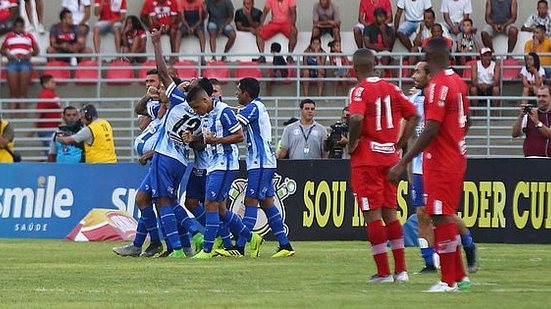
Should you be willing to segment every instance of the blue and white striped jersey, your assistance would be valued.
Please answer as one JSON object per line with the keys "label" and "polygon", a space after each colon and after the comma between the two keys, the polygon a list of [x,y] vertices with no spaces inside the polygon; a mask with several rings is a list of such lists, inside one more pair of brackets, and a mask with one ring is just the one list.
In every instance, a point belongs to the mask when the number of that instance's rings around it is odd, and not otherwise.
{"label": "blue and white striped jersey", "polygon": [[[217,137],[223,137],[228,136],[239,131],[241,127],[235,115],[227,104],[214,99],[213,100],[213,109],[204,120],[203,126],[205,130],[212,132]],[[212,145],[208,144],[206,149],[209,156],[209,163],[207,172],[237,170],[239,169],[239,154],[237,144],[220,144]]]}
{"label": "blue and white striped jersey", "polygon": [[272,147],[272,129],[268,112],[265,106],[262,102],[260,98],[256,98],[238,112],[237,117],[238,121],[242,124],[246,135],[247,147],[247,157],[246,161],[248,170],[263,168],[277,168],[276,158]]}
{"label": "blue and white striped jersey", "polygon": [[[416,108],[418,113],[420,117],[419,121],[416,126],[414,134],[418,137],[423,131],[425,126],[424,111],[424,105],[425,97],[422,90],[418,92],[410,98]],[[423,154],[421,153],[412,160],[412,172],[415,174],[423,174],[422,164],[423,162]]]}
{"label": "blue and white striped jersey", "polygon": [[188,162],[189,146],[182,140],[181,136],[184,131],[189,131],[195,135],[201,133],[201,119],[186,102],[185,94],[180,91],[174,82],[166,89],[166,94],[170,101],[170,105],[168,110],[164,117],[162,126],[160,132],[159,139],[155,147],[155,152],[168,156],[177,160],[187,166]]}
{"label": "blue and white striped jersey", "polygon": [[152,120],[146,128],[142,132],[139,136],[137,136],[134,142],[134,148],[137,154],[141,156],[148,151],[153,150],[158,139],[159,133],[159,129],[162,123],[162,120],[158,118],[158,113],[160,109],[161,105],[158,100],[149,100],[146,106],[148,115]]}

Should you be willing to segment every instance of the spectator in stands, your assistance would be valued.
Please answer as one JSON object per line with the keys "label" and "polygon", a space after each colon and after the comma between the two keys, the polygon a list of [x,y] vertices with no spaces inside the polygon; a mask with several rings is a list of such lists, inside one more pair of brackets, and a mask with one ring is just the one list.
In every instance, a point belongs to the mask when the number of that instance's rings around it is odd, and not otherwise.
{"label": "spectator in stands", "polygon": [[[539,56],[535,53],[532,52],[525,56],[525,66],[521,68],[520,76],[521,80],[522,78],[523,86],[522,96],[526,97],[530,96],[534,96],[539,88],[543,85],[546,77],[544,69],[540,65],[540,60]],[[528,103],[525,99],[522,103],[526,104]]]}
{"label": "spectator in stands", "polygon": [[277,159],[283,159],[287,157],[292,160],[301,159],[316,159],[327,158],[328,153],[324,148],[325,141],[328,135],[325,127],[314,120],[316,104],[312,99],[303,99],[300,104],[300,120],[285,127],[282,136],[281,148],[277,154]]}
{"label": "spectator in stands", "polygon": [[[538,53],[551,53],[551,39],[546,34],[546,29],[544,25],[537,25],[532,40],[526,41],[524,49],[525,53],[533,52]],[[543,56],[543,54],[540,58],[541,65],[543,66],[547,76],[551,76],[551,56]]]}
{"label": "spectator in stands", "polygon": [[311,37],[320,37],[326,34],[330,34],[332,37],[338,41],[341,41],[340,30],[341,23],[339,7],[329,0],[319,0],[319,2],[314,4],[313,11],[313,24],[312,33]]}
{"label": "spectator in stands", "polygon": [[512,131],[512,137],[519,137],[523,132],[525,137],[523,148],[524,155],[528,158],[533,157],[540,157],[551,158],[551,91],[548,85],[544,85],[537,90],[537,107],[528,106],[524,104],[521,105],[520,111]]}
{"label": "spectator in stands", "polygon": [[[37,16],[38,22],[37,29],[40,35],[45,33],[45,29],[43,25],[44,7],[44,5],[43,0],[34,0],[35,4],[35,8]],[[34,21],[34,14],[32,10],[32,5],[31,0],[24,0],[25,4],[25,9],[26,13],[29,23],[27,31],[30,32],[34,32],[35,28]]]}
{"label": "spectator in stands", "polygon": [[482,39],[484,46],[489,48],[494,51],[492,39],[496,35],[501,33],[508,36],[508,47],[507,52],[512,53],[516,44],[518,35],[518,30],[514,24],[517,18],[517,11],[518,7],[517,0],[487,0],[486,4],[485,19],[487,24],[481,33]]}
{"label": "spectator in stands", "polygon": [[[471,79],[472,83],[470,89],[470,94],[473,96],[500,96],[500,66],[492,58],[493,56],[491,48],[485,47],[480,51],[481,59],[474,63],[471,68]],[[491,105],[494,107],[499,106],[499,101],[494,100]]]}
{"label": "spectator in stands", "polygon": [[0,0],[0,36],[8,32],[12,29],[14,21],[19,15],[19,0]]}
{"label": "spectator in stands", "polygon": [[[423,42],[428,38],[432,38],[432,29],[436,23],[436,14],[432,8],[427,10],[423,14],[423,21],[420,23],[418,28],[417,28],[415,37],[413,41],[413,47],[409,50],[412,52],[418,52],[422,51],[423,47]],[[409,63],[412,65],[417,63],[417,57],[411,56],[409,59]],[[444,31],[443,36],[448,37],[447,29],[443,27],[442,28]]]}
{"label": "spectator in stands", "polygon": [[459,35],[462,31],[462,25],[463,20],[468,19],[473,12],[471,0],[443,0],[441,6],[441,11],[448,31],[455,36]]}
{"label": "spectator in stands", "polygon": [[[178,2],[178,9],[181,20],[181,25],[176,35],[175,44],[175,50],[179,53],[181,44],[182,37],[191,35],[195,35],[198,39],[201,53],[205,53],[206,40],[204,26],[204,21],[206,17],[206,9],[203,0],[182,0]],[[201,62],[204,66],[205,61],[203,56],[201,56]]]}
{"label": "spectator in stands", "polygon": [[440,38],[444,40],[447,44],[451,53],[451,51],[453,47],[453,41],[450,39],[444,36],[444,29],[441,24],[437,23],[432,26],[431,31],[431,37],[427,38],[424,39],[421,46],[423,50],[425,49],[429,41],[436,38]]}
{"label": "spectator in stands", "polygon": [[249,32],[256,36],[258,30],[260,26],[260,22],[262,15],[262,11],[254,7],[254,0],[243,0],[243,8],[239,9],[235,12],[235,16],[234,20],[238,31]]}
{"label": "spectator in stands", "polygon": [[[224,48],[224,56],[220,57],[222,61],[225,61],[227,57],[226,55],[230,50],[235,42],[236,32],[231,24],[234,17],[234,7],[231,0],[205,0],[206,5],[209,16],[209,19],[207,25],[207,29],[209,33],[210,49],[212,53],[216,53],[216,38],[221,35],[227,36],[228,40]],[[215,54],[211,59],[216,60]]]}
{"label": "spectator in stands", "polygon": [[214,78],[209,78],[209,81],[213,88],[212,97],[217,99],[221,101],[223,101],[223,97],[222,99],[223,94],[221,82],[218,79]]}
{"label": "spectator in stands", "polygon": [[[457,45],[457,53],[479,53],[481,45],[478,39],[473,31],[473,21],[469,18],[467,18],[462,21],[462,28],[463,32],[458,35],[456,43]],[[458,56],[458,64],[463,65],[468,61],[472,60],[472,56]]]}
{"label": "spectator in stands", "polygon": [[83,36],[85,37],[89,34],[90,27],[88,23],[91,15],[91,0],[63,0],[62,7],[71,11],[73,19],[73,24],[78,26]]}
{"label": "spectator in stands", "polygon": [[[318,96],[323,96],[324,85],[325,69],[323,68],[316,68],[316,67],[325,65],[327,58],[325,55],[304,55],[303,58],[303,65],[310,67],[302,69],[301,76],[307,79],[314,79],[318,86]],[[314,53],[325,53],[321,46],[321,41],[319,37],[311,38],[309,46],[305,49],[304,54]],[[308,96],[310,84],[314,82],[313,80],[304,80],[302,81],[304,96]]]}
{"label": "spectator in stands", "polygon": [[[49,147],[51,137],[59,125],[60,112],[61,106],[59,102],[59,98],[56,92],[56,82],[53,76],[49,75],[44,75],[40,78],[40,82],[42,89],[39,95],[39,100],[36,106],[36,110],[39,112],[38,118],[40,119],[36,124],[37,129],[37,134],[41,141],[44,147]],[[48,155],[48,151],[44,151],[44,155]]]}
{"label": "spectator in stands", "polygon": [[48,156],[48,162],[77,163],[84,162],[84,147],[83,143],[73,144],[75,145],[66,144],[62,144],[58,141],[55,140],[58,135],[65,136],[72,136],[81,130],[83,126],[79,119],[79,113],[76,107],[68,106],[63,109],[62,119],[63,121],[63,125],[58,127],[58,129],[52,136]]}
{"label": "spectator in stands", "polygon": [[95,16],[98,16],[98,20],[95,25],[93,34],[94,48],[96,53],[100,53],[101,36],[111,32],[114,34],[115,45],[117,54],[121,52],[121,46],[122,26],[127,10],[127,5],[126,0],[94,0],[95,5],[94,12]]}
{"label": "spectator in stands", "polygon": [[[427,10],[432,8],[431,0],[398,0],[396,14],[394,20],[394,31],[397,37],[403,45],[410,51],[413,47],[413,46],[409,37],[413,34],[422,22],[424,18],[424,12]],[[405,16],[404,22],[401,25],[400,22],[403,12]]]}
{"label": "spectator in stands", "polygon": [[[260,53],[263,54],[265,51],[265,41],[280,33],[284,34],[289,39],[288,46],[288,52],[292,54],[296,45],[298,36],[298,31],[296,25],[297,15],[296,4],[296,0],[267,0],[262,15],[260,24],[261,26],[257,34],[257,45]],[[271,21],[264,25],[267,15],[271,12],[272,16]],[[291,56],[287,56],[287,62],[290,63],[294,62]],[[265,62],[264,56],[260,56],[260,62]]]}
{"label": "spectator in stands", "polygon": [[332,40],[328,45],[330,49],[331,54],[330,59],[331,64],[337,68],[334,71],[334,76],[339,78],[334,89],[333,96],[337,96],[337,94],[343,93],[346,86],[347,80],[345,80],[349,78],[350,62],[347,56],[343,55],[341,47],[341,42],[336,40]]}
{"label": "spectator in stands", "polygon": [[272,91],[272,87],[274,83],[274,79],[279,79],[288,78],[291,68],[287,67],[287,63],[284,57],[280,55],[282,47],[279,43],[273,42],[270,48],[270,52],[272,55],[273,60],[272,61],[272,65],[281,68],[268,68],[268,76],[270,79],[266,84],[267,95],[271,97]]}
{"label": "spectator in stands", "polygon": [[[142,54],[146,54],[146,49],[147,35],[144,27],[140,21],[138,17],[131,15],[126,18],[122,37],[123,39],[121,43],[122,47],[122,53]],[[130,56],[125,58],[130,62],[134,62],[141,63],[147,60],[147,56],[140,57]]]}
{"label": "spectator in stands", "polygon": [[[60,54],[68,54],[91,53],[91,49],[86,47],[85,38],[78,26],[74,25],[71,11],[67,9],[63,9],[60,14],[60,23],[57,24],[51,27],[50,32],[50,45],[47,50],[47,53]],[[58,60],[69,61],[69,58],[61,58]],[[49,60],[53,60],[55,58],[48,58]]]}
{"label": "spectator in stands", "polygon": [[[374,11],[375,17],[375,22],[365,28],[363,33],[364,37],[364,46],[369,49],[375,53],[383,52],[387,51],[388,52],[392,51],[395,39],[394,34],[392,28],[385,23],[387,19],[387,12],[382,8],[378,8]],[[391,56],[385,56],[378,59],[382,64],[387,65],[391,62]]]}
{"label": "spectator in stands", "polygon": [[81,120],[85,126],[76,134],[69,136],[64,136],[58,135],[55,140],[63,144],[73,144],[84,143],[85,157],[85,163],[116,163],[117,159],[114,142],[112,126],[107,120],[98,118],[98,114],[96,108],[90,104],[82,108],[80,114]]}
{"label": "spectator in stands", "polygon": [[[8,59],[5,69],[11,99],[23,98],[27,98],[27,91],[31,80],[32,70],[31,57],[39,54],[39,47],[33,35],[25,31],[25,24],[23,18],[19,17],[14,21],[13,31],[7,34],[1,47],[0,53]],[[8,104],[8,108],[13,109],[21,108],[20,103],[13,102]]]}
{"label": "spectator in stands", "polygon": [[369,26],[375,22],[375,17],[374,13],[376,8],[382,8],[386,11],[387,15],[387,20],[384,22],[387,24],[392,24],[393,20],[392,10],[392,6],[390,0],[360,0],[358,22],[359,23],[354,26],[353,30],[355,41],[358,48],[363,48],[364,46],[363,35],[365,27]]}
{"label": "spectator in stands", "polygon": [[[177,43],[176,41],[179,21],[178,16],[178,6],[176,0],[146,0],[143,9],[149,15],[149,29],[160,29],[161,34],[168,35],[172,53],[179,53],[179,44],[176,50]],[[176,62],[176,56],[171,56],[171,62]]]}
{"label": "spectator in stands", "polygon": [[521,28],[521,31],[531,32],[535,32],[536,26],[540,25],[544,25],[548,31],[546,33],[548,37],[551,36],[551,13],[548,9],[548,1],[544,0],[539,0],[537,4],[537,12],[530,15],[524,24]]}
{"label": "spectator in stands", "polygon": [[9,121],[3,120],[0,113],[0,163],[12,163],[16,161],[14,151],[14,130]]}

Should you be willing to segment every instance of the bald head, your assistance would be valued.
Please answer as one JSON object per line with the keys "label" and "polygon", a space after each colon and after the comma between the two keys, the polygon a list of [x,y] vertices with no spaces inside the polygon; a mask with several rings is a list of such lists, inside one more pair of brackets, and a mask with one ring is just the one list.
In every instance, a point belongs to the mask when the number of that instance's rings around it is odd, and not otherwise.
{"label": "bald head", "polygon": [[353,63],[354,69],[359,80],[363,79],[373,74],[375,63],[375,58],[372,52],[368,49],[363,48],[356,51],[353,56]]}

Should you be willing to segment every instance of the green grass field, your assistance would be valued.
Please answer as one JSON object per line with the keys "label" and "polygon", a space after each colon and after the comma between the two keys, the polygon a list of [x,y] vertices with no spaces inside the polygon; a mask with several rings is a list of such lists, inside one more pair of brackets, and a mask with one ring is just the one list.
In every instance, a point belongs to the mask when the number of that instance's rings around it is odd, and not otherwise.
{"label": "green grass field", "polygon": [[0,307],[32,308],[37,307],[101,307],[105,308],[126,307],[154,307],[285,308],[430,308],[434,307],[447,308],[549,308],[551,301],[551,247],[543,245],[514,245],[478,244],[482,270],[470,276],[474,286],[471,291],[436,295],[421,292],[437,281],[437,277],[413,275],[422,265],[416,248],[408,248],[406,252],[410,271],[410,282],[405,284],[371,285],[365,282],[375,269],[366,242],[294,242],[297,256],[284,259],[271,259],[270,256],[277,244],[271,242],[264,243],[262,256],[257,259],[244,258],[238,259],[218,258],[206,261],[162,259],[126,258],[115,256],[110,249],[119,243],[79,243],[51,240],[0,240],[0,280],[1,284]]}

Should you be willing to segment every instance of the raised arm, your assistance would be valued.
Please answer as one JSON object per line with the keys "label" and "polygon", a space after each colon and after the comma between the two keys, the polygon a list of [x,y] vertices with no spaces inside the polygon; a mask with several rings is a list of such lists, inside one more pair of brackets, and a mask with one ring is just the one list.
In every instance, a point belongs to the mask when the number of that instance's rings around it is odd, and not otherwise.
{"label": "raised arm", "polygon": [[152,41],[154,48],[155,58],[156,64],[160,79],[163,85],[168,88],[172,82],[172,78],[168,75],[168,68],[166,64],[162,54],[161,41],[161,29],[152,29],[151,34]]}

